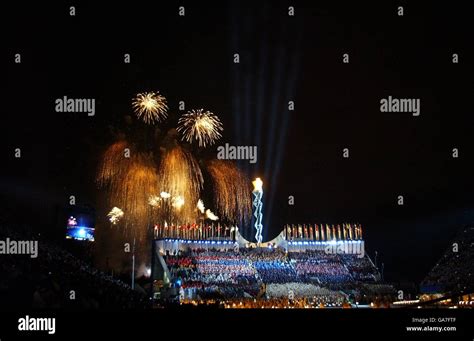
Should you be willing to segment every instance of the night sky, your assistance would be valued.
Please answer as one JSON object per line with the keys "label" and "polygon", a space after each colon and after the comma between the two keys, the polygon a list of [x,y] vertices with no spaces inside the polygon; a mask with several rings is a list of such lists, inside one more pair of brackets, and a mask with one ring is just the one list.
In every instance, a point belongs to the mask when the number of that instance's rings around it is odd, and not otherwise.
{"label": "night sky", "polygon": [[[473,30],[464,5],[431,8],[406,2],[390,2],[384,5],[323,6],[310,1],[224,2],[216,6],[211,2],[171,1],[150,7],[136,2],[105,7],[76,4],[76,17],[69,17],[69,4],[25,6],[21,3],[1,12],[6,37],[1,64],[3,78],[0,191],[4,220],[30,222],[46,230],[57,223],[57,208],[66,203],[70,193],[75,194],[80,203],[96,207],[98,191],[93,181],[99,155],[113,139],[112,129],[124,126],[124,115],[132,115],[130,100],[137,92],[159,90],[168,100],[171,114],[166,126],[175,126],[179,115],[178,102],[184,99],[187,108],[206,108],[218,114],[224,125],[224,138],[217,144],[258,145],[258,163],[239,162],[250,177],[261,176],[264,182],[265,238],[275,237],[285,223],[362,223],[370,256],[377,250],[388,280],[420,281],[434,264],[458,229],[474,222],[474,150],[472,142]],[[55,113],[54,100],[64,96],[96,99],[96,115],[92,118],[82,113]],[[421,114],[418,118],[406,113],[380,113],[380,99],[390,96],[402,98],[421,98]],[[19,160],[12,157],[16,147],[22,148],[23,157]],[[14,64],[14,53],[22,53],[22,64]],[[185,6],[186,17],[178,17],[178,6]],[[405,206],[397,206],[397,195],[404,195]],[[124,52],[131,54],[131,64],[123,63]],[[342,148],[350,148],[349,160],[342,157]],[[287,16],[288,6],[295,6],[295,17]],[[233,64],[233,53],[240,53],[240,64]],[[287,103],[294,100],[296,110],[288,112]],[[350,64],[342,63],[343,53],[349,53]],[[452,64],[452,53],[459,54],[459,64]],[[459,148],[459,158],[452,159],[452,148]],[[404,17],[397,16],[397,8],[404,5]],[[288,206],[289,195],[295,196],[295,206]]]}

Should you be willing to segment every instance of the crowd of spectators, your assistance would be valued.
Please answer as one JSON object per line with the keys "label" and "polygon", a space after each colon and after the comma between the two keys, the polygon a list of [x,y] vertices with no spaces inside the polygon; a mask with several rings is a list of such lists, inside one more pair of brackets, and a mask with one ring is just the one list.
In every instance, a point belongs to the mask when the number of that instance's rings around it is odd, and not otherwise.
{"label": "crowd of spectators", "polygon": [[345,286],[358,282],[376,282],[376,269],[367,258],[349,255],[328,254],[321,250],[308,250],[304,252],[295,252],[287,253],[281,249],[275,248],[269,249],[259,248],[257,249],[241,249],[237,251],[197,250],[182,252],[177,256],[165,256],[165,260],[171,273],[174,278],[179,278],[186,293],[185,298],[202,297],[214,298],[221,297],[225,298],[254,297],[261,295],[268,297],[275,297],[288,296],[290,289],[295,297],[316,297],[325,296],[333,299],[332,293]]}
{"label": "crowd of spectators", "polygon": [[375,268],[367,257],[360,257],[359,255],[347,254],[343,254],[339,256],[342,261],[346,266],[350,273],[353,279],[357,281],[370,282],[376,282],[378,274]]}
{"label": "crowd of spectators", "polygon": [[474,289],[474,235],[474,227],[467,227],[459,232],[440,259],[420,285],[428,291],[447,292],[466,292]]}
{"label": "crowd of spectators", "polygon": [[259,276],[264,283],[284,283],[293,282],[298,280],[296,272],[289,262],[285,261],[278,260],[274,260],[266,261],[262,260],[253,262],[254,265],[258,272]]}
{"label": "crowd of spectators", "polygon": [[329,297],[330,296],[334,297],[340,294],[336,291],[330,290],[330,289],[313,284],[309,283],[299,283],[292,282],[294,283],[271,284],[267,284],[266,289],[267,297],[271,298],[286,297],[290,298],[313,297],[315,298],[321,296]]}
{"label": "crowd of spectators", "polygon": [[148,307],[148,300],[145,294],[137,291],[133,291],[129,285],[95,268],[58,246],[46,241],[26,227],[22,228],[15,227],[15,229],[2,225],[0,229],[0,240],[38,240],[38,258],[32,258],[28,255],[1,255],[0,270],[0,310],[12,311],[10,310],[36,309],[40,310],[49,309],[81,310],[88,309],[116,310],[127,309],[144,309]]}
{"label": "crowd of spectators", "polygon": [[200,249],[202,250],[195,250],[175,256],[165,256],[165,260],[172,276],[180,281],[185,292],[185,297],[192,297],[197,296],[208,299],[215,298],[231,298],[236,297],[255,296],[259,290],[259,280],[256,269],[252,266],[251,262],[240,253]]}
{"label": "crowd of spectators", "polygon": [[323,251],[317,250],[308,250],[304,252],[296,252],[289,254],[292,263],[300,279],[305,282],[316,282],[322,284],[329,284],[349,282],[352,278],[349,271],[340,257],[340,255],[334,254],[328,254]]}

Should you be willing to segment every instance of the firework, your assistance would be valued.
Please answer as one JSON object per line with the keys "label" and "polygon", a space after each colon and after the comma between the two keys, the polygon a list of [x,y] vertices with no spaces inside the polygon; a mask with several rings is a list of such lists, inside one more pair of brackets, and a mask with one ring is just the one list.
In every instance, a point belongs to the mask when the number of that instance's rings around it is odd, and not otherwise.
{"label": "firework", "polygon": [[183,134],[182,139],[190,143],[197,141],[199,146],[203,147],[214,144],[221,136],[223,129],[222,124],[217,116],[208,111],[203,111],[203,109],[199,109],[197,110],[192,110],[182,116],[179,120],[177,130]]}
{"label": "firework", "polygon": [[160,193],[161,198],[166,199],[171,197],[171,194],[163,191],[163,192]]}
{"label": "firework", "polygon": [[[168,193],[173,197],[182,197],[185,202],[190,203],[195,203],[198,201],[200,192],[203,186],[203,178],[201,170],[198,163],[190,152],[179,146],[173,148],[165,152],[162,158],[159,169],[159,188]],[[194,205],[185,205],[183,210],[181,210],[181,218],[185,221],[193,221],[196,215],[196,211]]]}
{"label": "firework", "polygon": [[160,207],[160,206],[162,199],[160,196],[152,195],[149,198],[148,202],[150,206],[157,208]]}
{"label": "firework", "polygon": [[112,210],[106,215],[109,217],[109,221],[113,224],[117,224],[124,215],[124,213],[121,209],[117,207],[113,207]]}
{"label": "firework", "polygon": [[205,207],[203,201],[200,199],[199,198],[197,205],[197,207],[198,211],[202,213],[203,215],[205,212]]}
{"label": "firework", "polygon": [[109,200],[122,208],[127,217],[124,222],[124,226],[139,238],[144,237],[148,227],[152,222],[152,208],[149,204],[150,196],[158,192],[158,184],[156,171],[152,155],[143,153],[138,153],[131,157],[130,163],[126,170],[119,176],[119,180],[114,182],[110,189]]}
{"label": "firework", "polygon": [[212,180],[214,189],[214,203],[219,214],[231,223],[248,222],[251,215],[252,204],[251,195],[251,191],[249,187],[249,182],[235,164],[229,161],[219,160],[213,160],[208,163],[207,168]]}
{"label": "firework", "polygon": [[210,220],[215,221],[219,219],[210,209],[205,210],[206,218]]}
{"label": "firework", "polygon": [[102,157],[97,174],[96,180],[99,186],[102,187],[107,185],[116,180],[119,180],[120,176],[124,174],[130,162],[129,158],[125,157],[126,148],[128,147],[128,143],[122,140],[114,143],[107,148]]}
{"label": "firework", "polygon": [[157,92],[138,93],[133,100],[132,105],[136,114],[138,118],[142,119],[145,123],[150,124],[161,121],[167,118],[167,113],[168,107],[166,102],[166,98],[162,96]]}
{"label": "firework", "polygon": [[183,197],[182,196],[172,197],[172,207],[177,208],[175,209],[180,210],[184,205],[185,201]]}

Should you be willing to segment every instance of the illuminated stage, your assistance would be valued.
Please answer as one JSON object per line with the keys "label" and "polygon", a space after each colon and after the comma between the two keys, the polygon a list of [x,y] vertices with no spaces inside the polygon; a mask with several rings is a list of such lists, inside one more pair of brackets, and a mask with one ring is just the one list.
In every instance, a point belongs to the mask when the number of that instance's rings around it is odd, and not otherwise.
{"label": "illuminated stage", "polygon": [[[169,237],[156,238],[153,242],[152,273],[154,296],[157,300],[173,297],[182,304],[198,305],[212,302],[228,307],[235,308],[235,300],[240,300],[245,307],[272,307],[283,298],[289,300],[285,305],[318,307],[322,304],[326,306],[337,307],[350,306],[351,294],[359,285],[363,290],[382,289],[390,293],[393,288],[380,284],[381,277],[374,264],[365,252],[365,246],[360,225],[346,224],[347,233],[335,226],[286,226],[276,238],[264,243],[252,242],[244,238],[236,228],[229,228],[229,234],[210,235],[208,239]],[[167,228],[167,232],[172,234],[189,235],[185,228]],[[199,236],[199,227],[188,227],[194,229]],[[156,235],[164,235],[157,228]]]}

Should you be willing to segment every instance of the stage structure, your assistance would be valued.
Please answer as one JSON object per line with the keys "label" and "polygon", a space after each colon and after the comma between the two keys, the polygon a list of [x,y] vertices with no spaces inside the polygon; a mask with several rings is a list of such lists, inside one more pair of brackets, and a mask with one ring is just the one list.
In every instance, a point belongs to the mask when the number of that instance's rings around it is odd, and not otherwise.
{"label": "stage structure", "polygon": [[263,194],[263,183],[260,178],[256,178],[256,180],[252,182],[254,189],[252,193],[254,198],[253,202],[254,210],[254,217],[256,218],[255,222],[256,236],[255,234],[256,241],[258,245],[262,243],[262,234],[263,226],[262,221],[263,217],[262,210],[263,204],[262,200]]}
{"label": "stage structure", "polygon": [[172,278],[164,257],[171,256],[177,256],[183,253],[215,250],[239,253],[243,249],[281,249],[288,253],[295,253],[311,251],[318,251],[326,254],[357,255],[359,259],[365,258],[373,264],[365,251],[365,244],[362,234],[362,225],[346,223],[341,225],[314,224],[306,225],[286,225],[280,233],[270,241],[257,243],[247,240],[241,235],[237,226],[224,227],[225,234],[219,234],[215,226],[177,226],[163,227],[155,226],[152,250],[152,271],[151,276],[152,280],[162,283],[169,283]]}

